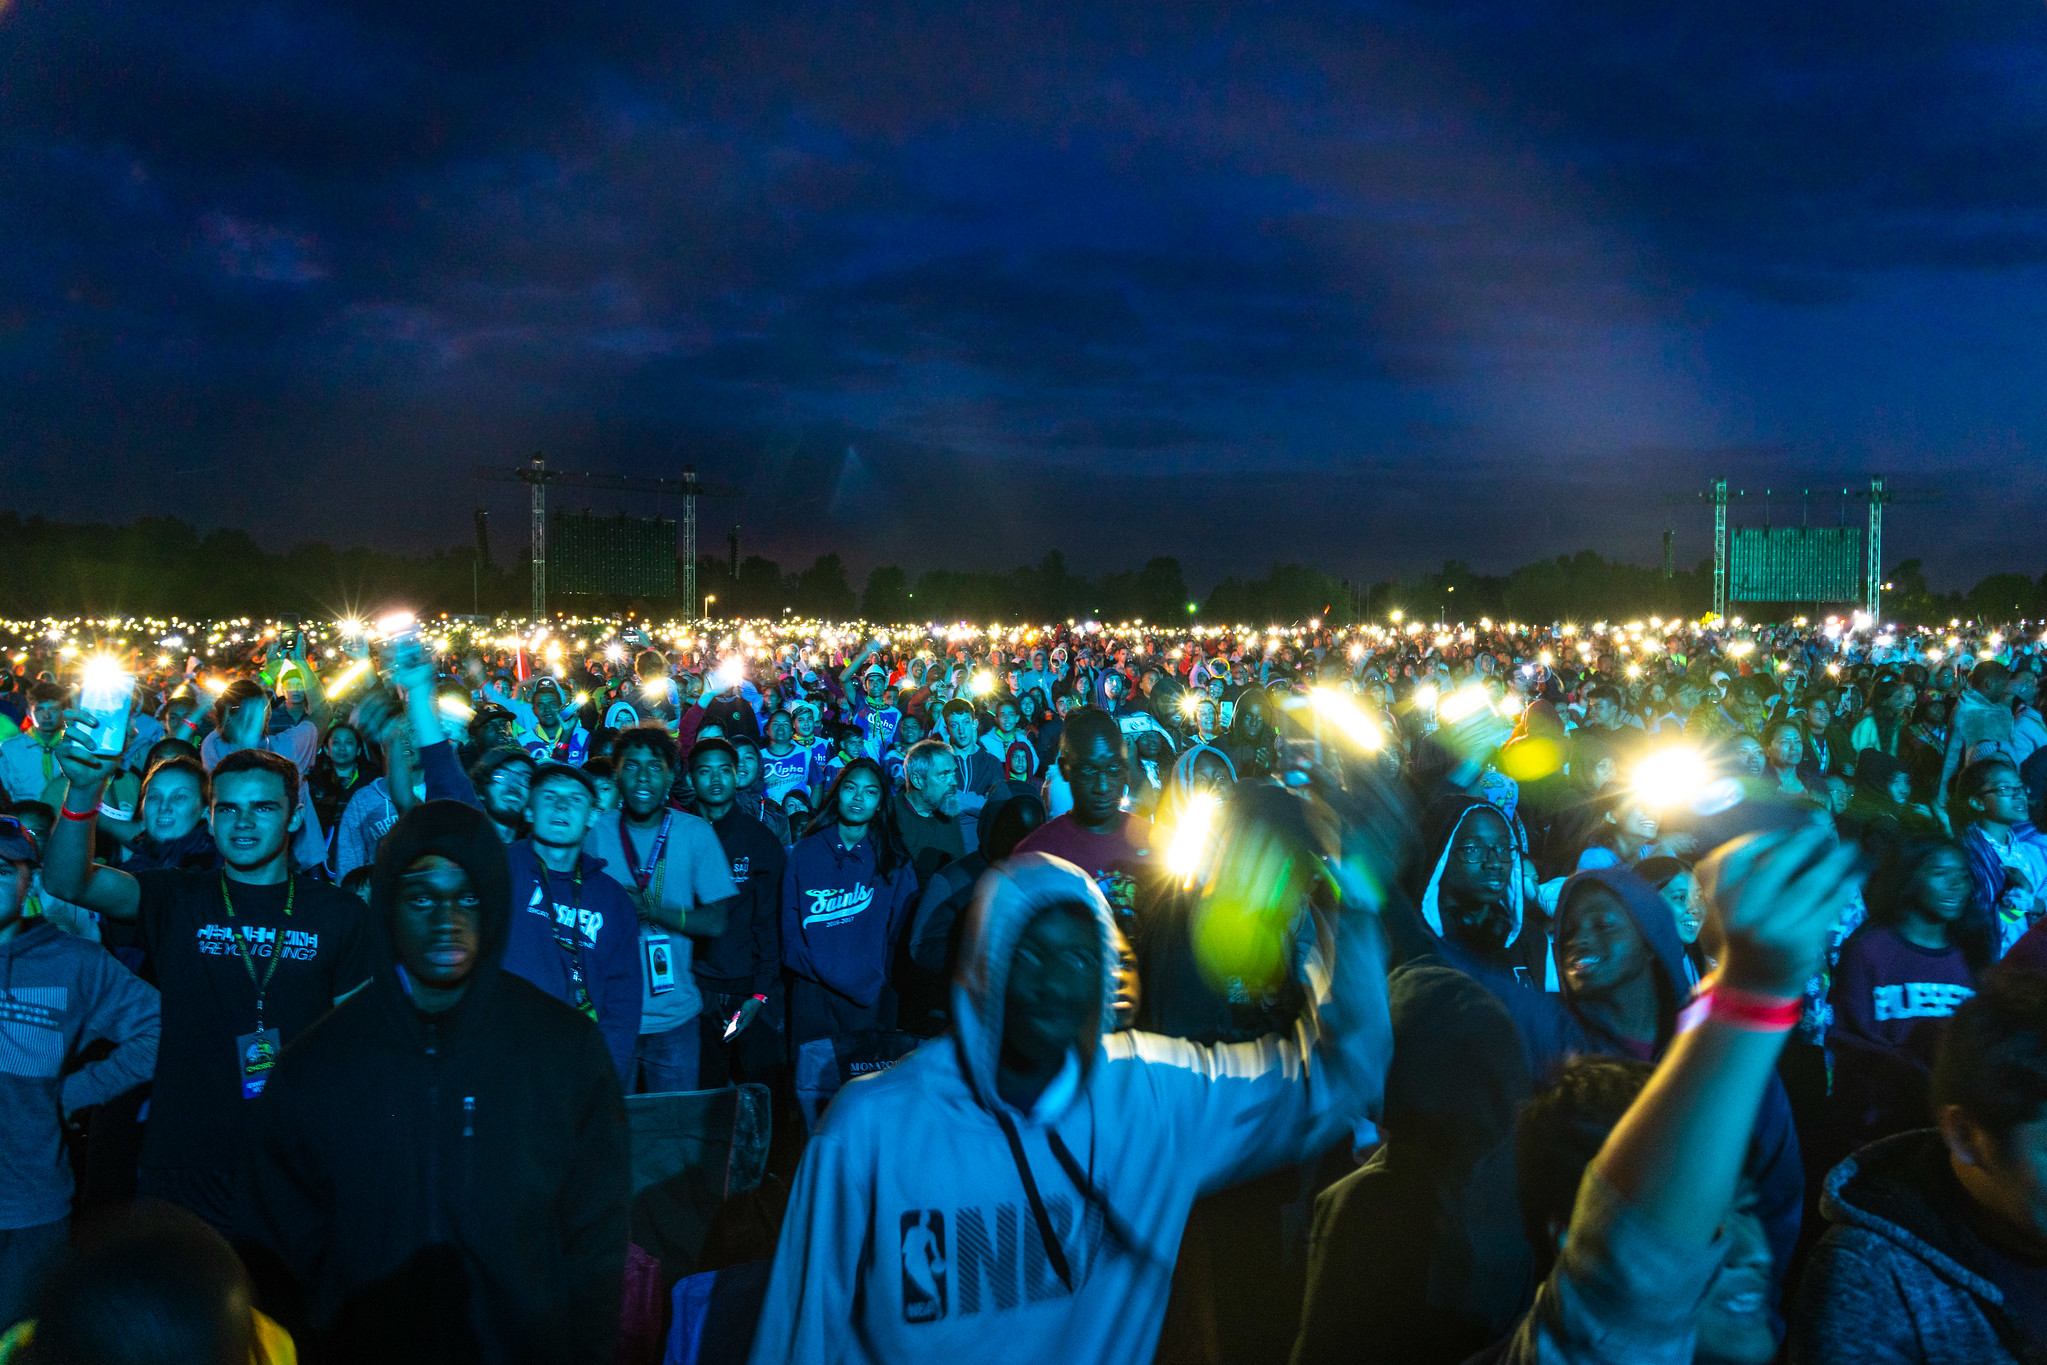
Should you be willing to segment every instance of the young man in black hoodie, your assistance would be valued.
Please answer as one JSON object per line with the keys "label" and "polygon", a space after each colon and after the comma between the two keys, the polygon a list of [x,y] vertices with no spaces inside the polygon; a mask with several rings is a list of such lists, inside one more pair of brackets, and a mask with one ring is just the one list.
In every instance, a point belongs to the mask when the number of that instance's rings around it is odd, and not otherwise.
{"label": "young man in black hoodie", "polygon": [[618,1329],[628,1222],[630,1152],[620,1083],[603,1038],[590,1018],[500,967],[513,913],[507,856],[489,819],[472,807],[438,799],[414,807],[388,835],[373,874],[368,919],[376,966],[371,985],[304,1034],[278,1065],[254,1117],[241,1204],[241,1230],[288,1274],[304,1299],[291,1316],[312,1361],[436,1362],[511,1361],[609,1363]]}

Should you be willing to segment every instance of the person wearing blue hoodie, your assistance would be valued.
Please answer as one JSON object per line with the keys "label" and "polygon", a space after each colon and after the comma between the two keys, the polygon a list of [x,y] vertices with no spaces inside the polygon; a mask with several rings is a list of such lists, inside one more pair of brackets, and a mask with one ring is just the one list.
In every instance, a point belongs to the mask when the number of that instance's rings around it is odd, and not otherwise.
{"label": "person wearing blue hoodie", "polygon": [[790,976],[790,1029],[795,1049],[796,1091],[809,1126],[840,1087],[842,1062],[860,1035],[896,1029],[897,1001],[888,976],[918,892],[915,870],[894,832],[885,806],[888,783],[877,762],[865,756],[851,760],[826,793],[808,833],[791,848],[782,881],[782,963]]}
{"label": "person wearing blue hoodie", "polygon": [[[1212,1047],[1115,1028],[1119,934],[1107,901],[1085,872],[1050,855],[1018,853],[983,877],[971,908],[953,994],[952,1029],[887,1071],[849,1083],[826,1116],[799,1167],[750,1360],[756,1365],[835,1362],[1122,1362],[1152,1359],[1164,1323],[1178,1245],[1195,1199],[1271,1169],[1320,1155],[1378,1107],[1391,1050],[1384,967],[1370,913],[1376,904],[1362,856],[1299,859],[1293,867],[1332,870],[1342,913],[1318,944],[1310,969],[1313,1003],[1292,1033]],[[1307,890],[1290,878],[1281,899]]]}
{"label": "person wearing blue hoodie", "polygon": [[[1652,1062],[1664,1057],[1678,1031],[1678,1017],[1689,996],[1684,951],[1671,910],[1658,892],[1627,868],[1606,868],[1575,874],[1561,891],[1556,918],[1555,947],[1560,991],[1537,998],[1551,1004],[1552,1029],[1536,1043],[1545,1059],[1536,1074],[1548,1074],[1568,1056],[1613,1056]],[[1800,1229],[1804,1179],[1799,1142],[1784,1086],[1773,1074],[1766,1086],[1753,1129],[1744,1174],[1754,1191],[1756,1213],[1768,1235],[1775,1271],[1775,1288],[1781,1293]]]}
{"label": "person wearing blue hoodie", "polygon": [[[529,782],[527,816],[529,834],[508,847],[513,910],[502,965],[597,1022],[622,1084],[630,1086],[643,1007],[638,912],[621,883],[604,873],[606,861],[583,850],[597,811],[596,781],[582,769],[552,762],[541,764]],[[400,664],[395,679],[404,695],[408,726],[417,745],[425,800],[455,800],[478,810],[485,809],[435,715],[431,663]]]}

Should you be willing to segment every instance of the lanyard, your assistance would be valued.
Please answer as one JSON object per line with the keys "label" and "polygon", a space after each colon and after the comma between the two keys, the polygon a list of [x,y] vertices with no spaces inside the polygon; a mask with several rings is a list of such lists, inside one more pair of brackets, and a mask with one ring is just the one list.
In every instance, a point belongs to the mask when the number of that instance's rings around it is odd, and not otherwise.
{"label": "lanyard", "polygon": [[643,891],[647,890],[650,881],[660,869],[663,855],[672,824],[672,813],[664,813],[663,819],[652,845],[649,856],[644,867],[638,861],[629,825],[622,815],[619,826],[620,839],[628,868],[638,888]]}
{"label": "lanyard", "polygon": [[595,1005],[587,990],[582,967],[580,943],[577,938],[583,880],[580,853],[573,876],[574,900],[570,925],[564,926],[554,913],[551,870],[537,860],[543,891],[548,902],[548,916],[555,941],[565,955],[575,1007],[594,1020],[596,1016]]}
{"label": "lanyard", "polygon": [[[253,963],[253,953],[250,943],[253,935],[252,931],[232,935],[241,959],[252,983],[256,988],[256,1030],[261,1033],[263,1026],[264,1001],[268,986],[282,957],[281,945],[273,942],[270,963],[259,981]],[[227,915],[234,919],[235,913],[228,891],[228,883],[223,869],[220,879],[221,892]],[[286,899],[284,910],[286,916],[291,915],[295,893],[295,878],[288,874]]]}

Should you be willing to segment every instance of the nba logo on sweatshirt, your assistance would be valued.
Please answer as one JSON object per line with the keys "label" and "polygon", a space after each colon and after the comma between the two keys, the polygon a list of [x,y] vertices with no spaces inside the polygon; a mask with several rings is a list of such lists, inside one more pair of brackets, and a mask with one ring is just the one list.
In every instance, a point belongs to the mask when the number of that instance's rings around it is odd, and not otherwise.
{"label": "nba logo on sweatshirt", "polygon": [[905,1322],[916,1323],[937,1321],[946,1315],[946,1264],[944,1215],[938,1209],[905,1211],[900,1217],[903,1308]]}

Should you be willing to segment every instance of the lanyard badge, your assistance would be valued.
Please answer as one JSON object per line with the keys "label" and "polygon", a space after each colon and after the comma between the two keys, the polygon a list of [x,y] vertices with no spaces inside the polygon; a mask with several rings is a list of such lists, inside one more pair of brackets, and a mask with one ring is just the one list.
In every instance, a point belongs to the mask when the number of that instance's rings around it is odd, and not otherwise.
{"label": "lanyard badge", "polygon": [[[242,1099],[253,1099],[261,1095],[281,1050],[281,1035],[279,1029],[264,1026],[264,1005],[268,987],[283,954],[275,941],[270,946],[270,961],[260,979],[253,965],[254,926],[232,933],[239,956],[256,990],[255,1031],[235,1037],[234,1044],[237,1071],[240,1081]],[[221,894],[228,918],[236,918],[224,871],[221,875]],[[288,877],[285,915],[290,916],[295,898],[295,878]]]}

